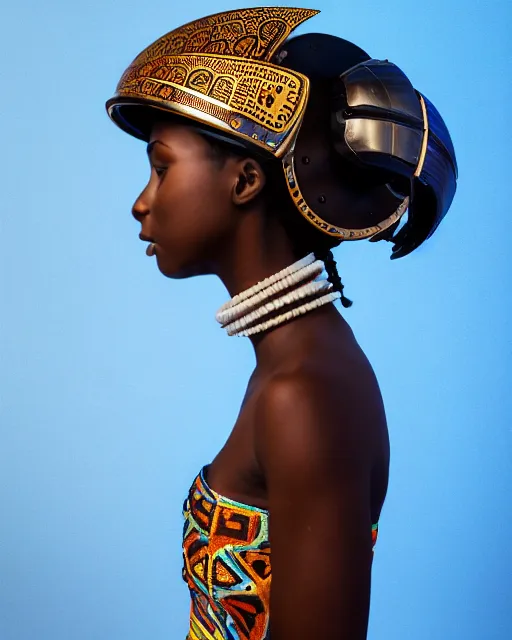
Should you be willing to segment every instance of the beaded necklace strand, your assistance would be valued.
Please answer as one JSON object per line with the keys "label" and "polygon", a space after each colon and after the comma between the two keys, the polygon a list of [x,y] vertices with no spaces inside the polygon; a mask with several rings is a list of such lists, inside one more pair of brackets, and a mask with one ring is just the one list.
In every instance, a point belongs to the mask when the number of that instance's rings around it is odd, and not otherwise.
{"label": "beaded necklace strand", "polygon": [[[325,267],[323,260],[317,260],[312,252],[307,256],[246,290],[236,295],[218,310],[216,318],[230,336],[250,336],[267,330],[338,299],[342,296],[325,277],[320,277]],[[280,309],[284,311],[278,315],[272,315]]]}

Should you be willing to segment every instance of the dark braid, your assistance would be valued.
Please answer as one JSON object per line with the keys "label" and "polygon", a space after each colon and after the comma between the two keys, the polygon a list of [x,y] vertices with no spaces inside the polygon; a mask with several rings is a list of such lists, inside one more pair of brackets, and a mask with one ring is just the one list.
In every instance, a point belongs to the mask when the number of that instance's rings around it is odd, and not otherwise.
{"label": "dark braid", "polygon": [[328,280],[332,283],[335,290],[341,292],[341,303],[344,308],[348,308],[352,306],[353,302],[347,298],[345,296],[343,292],[344,286],[339,275],[334,257],[331,250],[325,250],[315,251],[316,258],[322,260],[325,264],[325,268],[328,275]]}

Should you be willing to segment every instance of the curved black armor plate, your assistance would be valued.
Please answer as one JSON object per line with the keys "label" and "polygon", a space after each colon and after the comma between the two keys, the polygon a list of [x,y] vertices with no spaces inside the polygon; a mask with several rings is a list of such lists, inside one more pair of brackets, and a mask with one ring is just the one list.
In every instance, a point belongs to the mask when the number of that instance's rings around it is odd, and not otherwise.
{"label": "curved black armor plate", "polygon": [[[307,34],[289,39],[275,57],[277,63],[306,75],[311,79],[313,90],[316,82],[332,81],[330,116],[332,148],[338,157],[358,167],[363,177],[367,175],[368,183],[375,184],[376,177],[395,194],[410,198],[408,218],[403,227],[393,236],[398,224],[375,236],[372,240],[386,239],[394,243],[392,259],[405,256],[416,248],[433,233],[450,207],[456,190],[457,167],[454,149],[447,127],[434,105],[414,88],[404,73],[394,63],[372,59],[362,49],[343,39],[323,34]],[[377,198],[371,212],[381,217],[377,224],[389,215],[389,211],[380,212]],[[346,176],[341,169],[338,179],[341,187]],[[307,142],[302,141],[301,152],[307,154]],[[308,188],[298,177],[304,192]],[[361,220],[361,227],[367,226],[367,220]]]}

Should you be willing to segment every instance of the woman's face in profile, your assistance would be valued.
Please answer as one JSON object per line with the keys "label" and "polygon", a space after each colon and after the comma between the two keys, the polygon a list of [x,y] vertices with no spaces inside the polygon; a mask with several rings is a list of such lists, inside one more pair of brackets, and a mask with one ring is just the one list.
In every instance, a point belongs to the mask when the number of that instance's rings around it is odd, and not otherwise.
{"label": "woman's face in profile", "polygon": [[141,238],[154,243],[154,252],[160,272],[169,277],[179,278],[211,272],[210,265],[221,247],[232,237],[236,221],[236,210],[232,204],[232,194],[238,178],[238,169],[235,161],[229,158],[223,163],[215,160],[208,142],[198,133],[186,125],[158,123],[153,127],[148,148],[148,154],[151,170],[149,182],[132,207],[133,216],[141,223]]}

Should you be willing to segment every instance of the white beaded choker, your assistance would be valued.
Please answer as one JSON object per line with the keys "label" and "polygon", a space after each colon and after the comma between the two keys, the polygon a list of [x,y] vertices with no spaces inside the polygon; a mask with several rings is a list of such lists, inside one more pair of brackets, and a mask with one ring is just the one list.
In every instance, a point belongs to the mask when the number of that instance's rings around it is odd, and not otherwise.
{"label": "white beaded choker", "polygon": [[[323,261],[318,260],[311,254],[235,296],[218,310],[215,318],[226,330],[228,335],[249,336],[265,331],[312,310],[340,298],[342,293],[333,290],[333,285],[324,277],[319,277],[325,267]],[[284,307],[283,312],[277,316],[275,312]]]}

